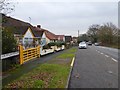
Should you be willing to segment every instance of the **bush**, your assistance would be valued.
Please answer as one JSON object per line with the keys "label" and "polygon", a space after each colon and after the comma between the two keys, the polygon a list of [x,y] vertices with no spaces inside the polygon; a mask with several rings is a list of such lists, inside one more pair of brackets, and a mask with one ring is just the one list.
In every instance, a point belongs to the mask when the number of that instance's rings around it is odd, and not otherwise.
{"label": "bush", "polygon": [[3,29],[2,32],[2,54],[13,52],[17,50],[17,43],[14,37],[13,33],[6,29]]}
{"label": "bush", "polygon": [[49,45],[47,45],[49,44],[45,45],[44,44],[43,49],[50,49]]}
{"label": "bush", "polygon": [[65,42],[51,42],[46,45],[42,47],[44,48],[42,49],[48,49],[52,46],[62,47],[62,45],[65,45]]}
{"label": "bush", "polygon": [[48,45],[49,47],[54,46],[57,44],[55,42],[52,42],[48,43]]}

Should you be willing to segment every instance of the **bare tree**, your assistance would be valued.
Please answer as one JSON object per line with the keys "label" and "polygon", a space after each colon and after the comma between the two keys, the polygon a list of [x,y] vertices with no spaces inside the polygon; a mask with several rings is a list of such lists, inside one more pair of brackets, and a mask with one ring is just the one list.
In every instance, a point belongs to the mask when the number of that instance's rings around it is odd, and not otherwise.
{"label": "bare tree", "polygon": [[15,8],[15,3],[14,3],[10,0],[0,0],[0,13],[4,13],[5,15],[12,12]]}
{"label": "bare tree", "polygon": [[98,24],[94,24],[90,26],[88,32],[87,30],[87,35],[88,35],[90,39],[91,37],[92,42],[97,42],[97,33],[100,27]]}

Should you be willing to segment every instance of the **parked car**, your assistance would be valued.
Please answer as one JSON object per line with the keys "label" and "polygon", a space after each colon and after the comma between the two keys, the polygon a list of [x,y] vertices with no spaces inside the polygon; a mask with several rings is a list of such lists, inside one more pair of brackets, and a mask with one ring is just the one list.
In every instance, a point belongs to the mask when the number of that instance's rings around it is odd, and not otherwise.
{"label": "parked car", "polygon": [[85,42],[80,42],[79,45],[79,49],[83,49],[81,48],[87,49],[87,43]]}

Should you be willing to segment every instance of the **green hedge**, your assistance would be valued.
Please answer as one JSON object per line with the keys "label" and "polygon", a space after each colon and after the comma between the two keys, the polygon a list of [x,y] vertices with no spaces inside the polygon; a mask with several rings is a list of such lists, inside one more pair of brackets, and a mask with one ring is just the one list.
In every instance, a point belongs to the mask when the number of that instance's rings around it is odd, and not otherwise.
{"label": "green hedge", "polygon": [[51,46],[63,47],[61,46],[66,44],[64,43],[66,42],[51,42],[46,45],[42,47],[44,48],[42,49],[50,49]]}
{"label": "green hedge", "polygon": [[48,45],[49,47],[53,46],[62,47],[60,46],[65,45],[65,42],[50,42]]}
{"label": "green hedge", "polygon": [[50,49],[49,45],[47,45],[49,44],[45,45],[44,44],[43,49]]}

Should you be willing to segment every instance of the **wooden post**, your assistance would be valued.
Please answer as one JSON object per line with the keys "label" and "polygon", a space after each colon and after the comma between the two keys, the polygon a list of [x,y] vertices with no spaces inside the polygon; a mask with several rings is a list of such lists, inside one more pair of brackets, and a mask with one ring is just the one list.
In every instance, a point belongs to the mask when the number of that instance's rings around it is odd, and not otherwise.
{"label": "wooden post", "polygon": [[38,58],[40,58],[40,46],[38,46],[37,49]]}
{"label": "wooden post", "polygon": [[19,45],[20,49],[19,47],[20,57],[20,64],[23,64],[23,46],[21,45]]}

